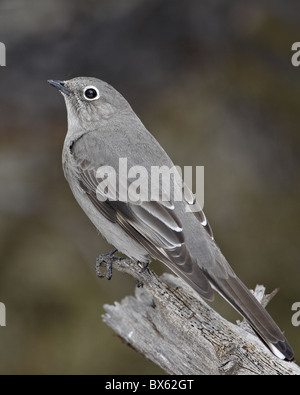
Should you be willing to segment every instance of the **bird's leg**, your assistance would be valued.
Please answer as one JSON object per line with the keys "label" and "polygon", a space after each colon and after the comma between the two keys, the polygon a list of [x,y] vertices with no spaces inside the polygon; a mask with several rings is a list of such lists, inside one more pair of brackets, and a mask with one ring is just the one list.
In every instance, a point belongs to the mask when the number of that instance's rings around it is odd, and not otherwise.
{"label": "bird's leg", "polygon": [[[102,278],[106,277],[109,281],[112,277],[112,261],[114,257],[114,254],[118,251],[117,249],[113,249],[113,250],[105,254],[102,254],[97,257],[96,260],[95,270],[98,277],[98,278]],[[105,277],[100,271],[101,265],[104,261],[105,264],[106,262],[107,272]]]}

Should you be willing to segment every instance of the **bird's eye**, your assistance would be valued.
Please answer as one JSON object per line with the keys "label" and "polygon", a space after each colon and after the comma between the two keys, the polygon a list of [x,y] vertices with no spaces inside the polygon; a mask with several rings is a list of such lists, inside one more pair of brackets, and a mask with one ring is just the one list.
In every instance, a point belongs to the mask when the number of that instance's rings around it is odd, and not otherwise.
{"label": "bird's eye", "polygon": [[93,86],[89,86],[84,89],[84,97],[88,100],[95,100],[99,98],[100,96],[99,92],[97,88]]}

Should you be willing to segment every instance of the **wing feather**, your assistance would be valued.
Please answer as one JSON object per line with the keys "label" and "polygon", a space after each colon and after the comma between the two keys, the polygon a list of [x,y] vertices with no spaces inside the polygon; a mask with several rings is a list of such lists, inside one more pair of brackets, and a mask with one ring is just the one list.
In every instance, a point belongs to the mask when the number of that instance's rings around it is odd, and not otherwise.
{"label": "wing feather", "polygon": [[[170,269],[183,278],[198,292],[207,299],[213,300],[213,291],[206,277],[199,267],[186,246],[182,226],[174,211],[174,203],[171,201],[163,201],[127,202],[115,201],[110,199],[104,200],[97,197],[99,193],[97,189],[99,182],[96,177],[97,169],[88,159],[81,160],[76,154],[76,142],[72,148],[72,153],[77,165],[77,169],[76,173],[78,177],[80,186],[96,209],[106,218],[112,222],[117,224],[145,248],[152,257],[165,263]],[[115,186],[109,184],[108,187],[112,190]],[[117,191],[113,191],[116,197],[118,195]]]}

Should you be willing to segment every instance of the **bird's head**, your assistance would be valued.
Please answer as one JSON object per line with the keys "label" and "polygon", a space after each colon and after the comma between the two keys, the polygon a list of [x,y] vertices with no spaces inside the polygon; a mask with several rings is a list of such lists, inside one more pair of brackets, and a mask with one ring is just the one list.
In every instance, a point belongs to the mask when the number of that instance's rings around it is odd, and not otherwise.
{"label": "bird's head", "polygon": [[131,109],[128,103],[121,94],[108,84],[98,79],[89,77],[78,77],[66,81],[54,80],[48,80],[49,83],[60,91],[64,97],[68,114],[68,122],[69,126],[78,128],[83,126],[88,127],[93,127],[94,124],[103,121],[108,120],[113,117],[116,112],[123,113]]}

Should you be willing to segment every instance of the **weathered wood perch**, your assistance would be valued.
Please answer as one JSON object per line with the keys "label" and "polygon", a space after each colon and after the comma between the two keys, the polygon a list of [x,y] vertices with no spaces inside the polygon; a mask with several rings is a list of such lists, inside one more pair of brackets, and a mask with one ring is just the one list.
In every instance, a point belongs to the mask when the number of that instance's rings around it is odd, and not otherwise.
{"label": "weathered wood perch", "polygon": [[[103,317],[103,321],[109,326],[128,344],[170,374],[187,375],[203,374],[208,375],[240,375],[244,374],[261,375],[300,375],[300,367],[294,363],[283,361],[274,356],[261,342],[246,323],[235,325],[224,319],[179,278],[169,274],[165,274],[159,278],[149,269],[142,271],[138,264],[128,259],[124,259],[107,257],[100,265],[105,266],[112,262],[113,269],[132,275],[138,282],[143,283],[143,287],[136,288],[135,296],[126,296],[121,303],[116,302],[114,306],[104,305],[106,313]],[[262,304],[268,302],[264,296],[264,287],[259,286],[256,290],[255,294]]]}

